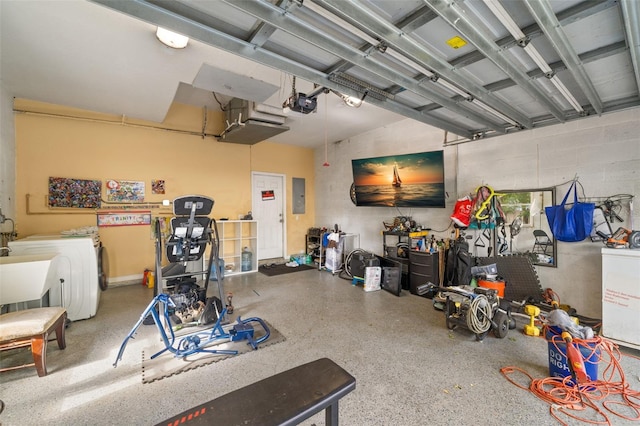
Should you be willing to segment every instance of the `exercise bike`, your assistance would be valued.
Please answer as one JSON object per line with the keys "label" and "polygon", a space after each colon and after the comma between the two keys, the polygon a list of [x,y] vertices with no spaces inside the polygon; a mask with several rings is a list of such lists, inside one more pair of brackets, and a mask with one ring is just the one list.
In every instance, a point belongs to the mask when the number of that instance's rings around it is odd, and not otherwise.
{"label": "exercise bike", "polygon": [[[228,298],[229,304],[223,308],[224,292],[218,250],[219,244],[217,227],[214,219],[208,217],[213,207],[214,202],[211,198],[195,195],[189,195],[174,199],[173,208],[175,217],[171,219],[171,233],[167,239],[166,248],[166,255],[171,267],[166,271],[174,271],[163,278],[162,257],[162,234],[159,220],[155,225],[156,243],[155,275],[157,283],[154,287],[154,297],[121,345],[114,366],[121,360],[127,344],[142,324],[155,324],[161,335],[165,348],[153,355],[152,359],[167,351],[173,353],[175,357],[182,358],[197,353],[235,355],[239,351],[213,349],[207,348],[215,344],[230,341],[247,340],[254,350],[271,335],[267,325],[262,319],[254,317],[243,320],[239,316],[235,324],[228,326],[227,314],[232,311],[230,296]],[[208,268],[204,271],[186,272],[187,262],[201,261],[208,245],[210,245]],[[218,289],[219,297],[206,297],[212,268],[218,272],[215,279]],[[198,330],[176,338],[173,322],[178,329],[189,325],[197,326]],[[261,325],[263,333],[259,338],[255,338],[253,323]],[[205,275],[204,286],[199,286],[195,280],[197,275]],[[164,288],[165,278],[167,283],[166,291],[159,292],[159,288]]]}
{"label": "exercise bike", "polygon": [[[174,328],[170,326],[171,322],[171,308],[175,309],[176,305],[169,294],[161,293],[154,297],[123,342],[113,365],[115,368],[121,359],[129,339],[133,339],[134,335],[145,319],[150,315],[153,319],[161,335],[165,348],[152,355],[150,360],[168,351],[178,358],[183,358],[196,353],[203,353],[233,355],[239,354],[237,350],[230,350],[208,349],[209,346],[225,342],[247,340],[254,350],[258,349],[258,345],[268,339],[270,335],[270,329],[262,319],[255,317],[245,319],[237,318],[237,322],[227,330],[223,329],[222,322],[227,310],[226,306],[217,316],[217,320],[211,329],[196,331],[176,339]],[[257,323],[262,327],[264,334],[256,339],[252,323]],[[162,310],[162,317],[159,315]]]}

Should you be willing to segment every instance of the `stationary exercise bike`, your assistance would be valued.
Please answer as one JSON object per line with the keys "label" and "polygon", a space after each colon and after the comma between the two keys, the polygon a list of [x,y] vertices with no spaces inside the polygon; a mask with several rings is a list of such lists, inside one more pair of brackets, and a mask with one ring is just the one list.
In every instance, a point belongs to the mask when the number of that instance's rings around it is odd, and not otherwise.
{"label": "stationary exercise bike", "polygon": [[[226,329],[222,326],[228,323],[226,316],[233,306],[221,306],[224,299],[223,277],[220,271],[220,263],[218,255],[219,239],[215,220],[208,217],[215,201],[207,197],[190,195],[174,199],[173,208],[175,217],[171,219],[171,233],[166,244],[166,255],[170,264],[180,266],[180,268],[169,268],[176,273],[163,278],[162,257],[162,236],[160,221],[156,222],[156,251],[155,272],[157,283],[154,287],[154,297],[121,345],[114,366],[120,361],[127,344],[142,324],[155,324],[159,331],[165,348],[150,357],[152,359],[168,351],[181,358],[197,353],[236,355],[238,351],[210,349],[210,346],[227,341],[247,340],[253,349],[270,337],[270,331],[267,325],[262,319],[255,317],[242,320],[239,316],[236,323]],[[210,244],[208,269],[196,272],[186,272],[187,262],[200,261]],[[212,266],[216,272],[216,280],[219,296],[206,297]],[[198,330],[176,338],[174,327],[182,328],[186,325],[198,326]],[[260,337],[256,339],[253,324],[259,324],[263,331]],[[194,278],[199,275],[205,275],[204,286],[200,287]],[[167,291],[159,293],[158,288],[162,288]],[[189,325],[183,322],[188,317]],[[164,278],[168,287],[164,287]]]}
{"label": "stationary exercise bike", "polygon": [[[170,295],[162,293],[154,297],[123,342],[113,365],[115,368],[121,359],[129,339],[132,339],[137,330],[142,324],[147,315],[151,315],[161,335],[165,348],[152,355],[149,359],[153,359],[165,352],[170,351],[176,358],[183,358],[196,353],[203,353],[227,355],[238,355],[238,350],[208,349],[209,346],[226,342],[247,340],[254,350],[258,349],[258,345],[270,338],[270,329],[262,319],[255,317],[245,319],[237,318],[237,322],[230,329],[226,330],[222,327],[221,321],[225,316],[227,308],[223,309],[212,328],[208,330],[201,330],[182,336],[177,340],[173,327],[164,325],[170,325],[170,309],[176,307]],[[263,333],[259,338],[255,338],[252,323],[257,323],[263,328]],[[162,308],[162,318],[158,312]]]}

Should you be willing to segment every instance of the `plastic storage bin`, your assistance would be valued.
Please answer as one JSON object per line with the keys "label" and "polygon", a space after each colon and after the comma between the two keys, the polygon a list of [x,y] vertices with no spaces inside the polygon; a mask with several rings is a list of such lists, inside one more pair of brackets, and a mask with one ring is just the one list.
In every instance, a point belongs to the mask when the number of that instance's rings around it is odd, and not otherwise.
{"label": "plastic storage bin", "polygon": [[[549,373],[551,377],[558,377],[562,378],[571,376],[571,372],[569,368],[568,361],[566,354],[566,343],[561,337],[562,330],[558,327],[546,327],[545,336],[548,342],[549,362]],[[600,349],[596,347],[595,343],[588,343],[586,346],[582,344],[578,345],[581,353],[584,360],[585,370],[590,379],[594,381],[598,379],[598,363],[600,359]]]}

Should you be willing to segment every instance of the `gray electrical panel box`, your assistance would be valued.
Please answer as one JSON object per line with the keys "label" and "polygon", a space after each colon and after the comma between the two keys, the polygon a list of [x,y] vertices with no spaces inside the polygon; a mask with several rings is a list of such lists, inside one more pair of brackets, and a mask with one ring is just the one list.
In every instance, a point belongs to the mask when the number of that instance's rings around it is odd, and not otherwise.
{"label": "gray electrical panel box", "polygon": [[292,186],[293,208],[293,214],[305,214],[305,178],[292,178]]}

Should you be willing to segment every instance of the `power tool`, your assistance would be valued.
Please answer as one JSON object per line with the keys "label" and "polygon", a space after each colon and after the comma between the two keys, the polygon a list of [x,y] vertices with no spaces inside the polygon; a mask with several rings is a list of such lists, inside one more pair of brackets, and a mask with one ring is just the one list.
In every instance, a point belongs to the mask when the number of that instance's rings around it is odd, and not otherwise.
{"label": "power tool", "polygon": [[570,371],[574,380],[574,383],[578,384],[590,381],[589,375],[587,375],[583,357],[579,349],[572,341],[572,337],[570,333],[565,330],[560,336],[566,341],[566,353]]}
{"label": "power tool", "polygon": [[627,246],[629,237],[631,235],[631,231],[620,226],[613,234],[612,236],[608,238],[606,245],[611,248],[623,248]]}
{"label": "power tool", "polygon": [[510,302],[498,297],[497,290],[479,287],[461,286],[438,287],[430,283],[425,290],[438,291],[445,298],[444,303],[445,322],[448,329],[452,330],[458,325],[466,327],[476,335],[476,340],[482,341],[491,329],[497,338],[505,338],[514,321],[512,317]]}

